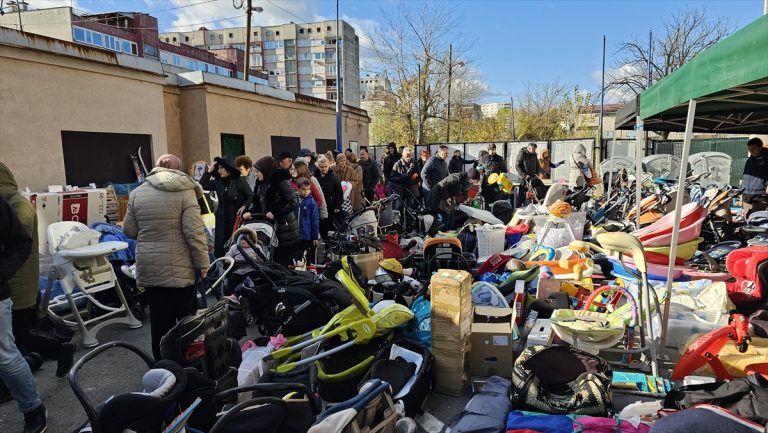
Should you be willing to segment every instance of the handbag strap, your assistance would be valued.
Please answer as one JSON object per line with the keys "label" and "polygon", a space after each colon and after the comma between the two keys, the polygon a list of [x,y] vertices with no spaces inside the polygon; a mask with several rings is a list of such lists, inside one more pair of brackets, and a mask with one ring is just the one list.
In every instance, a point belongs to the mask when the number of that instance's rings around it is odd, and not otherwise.
{"label": "handbag strap", "polygon": [[204,195],[203,193],[203,197],[202,197],[205,204],[205,207],[207,211],[206,213],[208,214],[212,213],[208,203],[208,198],[205,193]]}

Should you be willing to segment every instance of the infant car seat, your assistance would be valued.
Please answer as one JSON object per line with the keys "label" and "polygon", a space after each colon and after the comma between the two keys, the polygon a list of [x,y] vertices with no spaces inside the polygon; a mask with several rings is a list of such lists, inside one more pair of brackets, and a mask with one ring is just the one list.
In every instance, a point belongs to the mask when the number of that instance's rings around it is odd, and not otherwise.
{"label": "infant car seat", "polygon": [[[158,431],[178,414],[178,406],[177,401],[186,388],[187,382],[186,374],[177,363],[167,360],[162,360],[155,363],[148,355],[135,346],[124,342],[111,342],[100,346],[87,354],[75,364],[69,374],[70,386],[86,412],[88,421],[80,427],[79,432],[107,433],[119,433],[128,430],[138,433],[145,433]],[[134,352],[151,368],[145,373],[142,380],[143,392],[128,392],[110,397],[95,408],[79,383],[79,373],[85,364],[106,351],[118,347]]]}

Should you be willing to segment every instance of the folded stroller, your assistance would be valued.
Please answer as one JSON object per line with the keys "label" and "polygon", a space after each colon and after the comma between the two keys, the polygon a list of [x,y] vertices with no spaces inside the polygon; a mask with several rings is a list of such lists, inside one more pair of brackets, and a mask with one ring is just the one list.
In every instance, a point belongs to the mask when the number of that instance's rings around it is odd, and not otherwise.
{"label": "folded stroller", "polygon": [[268,336],[279,334],[292,336],[301,335],[325,324],[337,313],[351,304],[352,300],[349,294],[340,283],[332,280],[319,280],[313,273],[291,270],[274,262],[257,262],[247,252],[242,243],[255,250],[256,246],[248,236],[243,234],[238,237],[236,246],[252,270],[247,275],[246,280],[235,289],[236,294],[248,299],[252,313],[261,335]]}
{"label": "folded stroller", "polygon": [[[180,365],[170,360],[153,361],[150,356],[132,344],[117,341],[104,344],[91,351],[75,363],[69,374],[69,383],[75,395],[85,410],[88,421],[76,430],[76,432],[111,433],[121,433],[125,431],[132,431],[138,433],[158,432],[178,414],[178,402],[187,385],[187,377]],[[79,381],[80,370],[89,362],[106,352],[115,348],[127,349],[135,354],[150,368],[143,376],[143,392],[128,392],[113,396],[96,406],[90,401]]]}
{"label": "folded stroller", "polygon": [[351,259],[346,256],[341,259],[342,268],[336,272],[336,277],[352,295],[354,303],[334,316],[325,326],[301,336],[289,339],[288,346],[274,351],[268,358],[276,363],[276,372],[288,372],[305,365],[315,363],[320,396],[326,401],[337,402],[350,398],[356,393],[358,384],[371,365],[380,349],[391,340],[394,329],[413,319],[413,312],[405,306],[392,302],[376,311],[369,308],[367,299],[358,282],[348,271],[354,265],[349,265]]}

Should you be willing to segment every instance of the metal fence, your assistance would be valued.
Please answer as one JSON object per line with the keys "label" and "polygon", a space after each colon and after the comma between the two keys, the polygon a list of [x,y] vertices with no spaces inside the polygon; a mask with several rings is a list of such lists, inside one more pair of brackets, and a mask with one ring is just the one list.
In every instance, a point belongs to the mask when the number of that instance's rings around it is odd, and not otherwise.
{"label": "metal fence", "polygon": [[[731,138],[697,139],[691,141],[690,155],[705,152],[723,152],[731,157],[730,185],[738,186],[743,174],[743,169],[748,157],[746,145],[747,137]],[[680,158],[682,155],[683,141],[679,140],[654,140],[649,147],[653,154],[672,154]]]}
{"label": "metal fence", "polygon": [[[496,146],[497,152],[505,161],[513,179],[516,178],[515,162],[520,151],[533,141],[537,144],[537,153],[540,158],[545,149],[550,151],[550,160],[554,162],[565,161],[563,165],[553,170],[552,175],[552,180],[568,180],[571,156],[579,144],[584,145],[588,159],[592,159],[594,155],[594,139],[572,139],[570,140],[553,140],[493,142]],[[449,149],[449,159],[455,150],[460,150],[465,159],[477,159],[481,151],[486,150],[491,142],[475,142],[463,143],[440,143],[416,146],[416,155],[417,159],[421,149],[427,147],[434,156],[440,146],[445,144]],[[472,165],[466,165],[464,169],[469,170]]]}

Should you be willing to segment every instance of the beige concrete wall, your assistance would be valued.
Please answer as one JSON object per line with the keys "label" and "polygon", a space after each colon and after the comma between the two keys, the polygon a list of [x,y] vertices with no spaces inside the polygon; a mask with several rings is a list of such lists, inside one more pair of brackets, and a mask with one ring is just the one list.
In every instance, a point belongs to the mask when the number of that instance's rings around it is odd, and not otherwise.
{"label": "beige concrete wall", "polygon": [[[331,110],[310,105],[279,100],[258,95],[208,85],[206,100],[208,119],[209,160],[220,153],[221,133],[240,134],[244,136],[246,153],[254,159],[271,154],[271,135],[301,137],[301,147],[315,149],[315,139],[336,139],[335,113]],[[356,141],[363,145],[368,143],[368,119],[363,116],[345,112],[342,124],[345,146],[351,141]],[[182,89],[182,96],[189,90]]]}
{"label": "beige concrete wall", "polygon": [[180,93],[181,121],[181,134],[185,166],[196,160],[201,160],[210,161],[211,157],[209,145],[208,128],[208,109],[206,105],[206,91],[204,86],[193,86],[195,87],[182,88]]}
{"label": "beige concrete wall", "polygon": [[181,121],[181,109],[180,92],[178,88],[169,86],[165,86],[163,90],[163,96],[166,130],[166,137],[168,153],[174,154],[183,160],[184,156]]}
{"label": "beige concrete wall", "polygon": [[61,135],[61,130],[99,132],[148,134],[152,136],[152,152],[154,157],[167,151],[163,91],[164,78],[154,74],[33,50],[0,45],[0,120],[0,159],[14,171],[21,188],[28,186],[34,190],[44,190],[48,185],[65,183],[65,171]]}
{"label": "beige concrete wall", "polygon": [[[72,19],[71,8],[67,7],[25,11],[21,13],[21,22],[25,32],[46,36],[61,40],[72,42],[73,40]],[[0,17],[0,26],[10,28],[16,30],[20,30],[19,25],[19,15],[15,12],[13,13],[7,12]]]}

